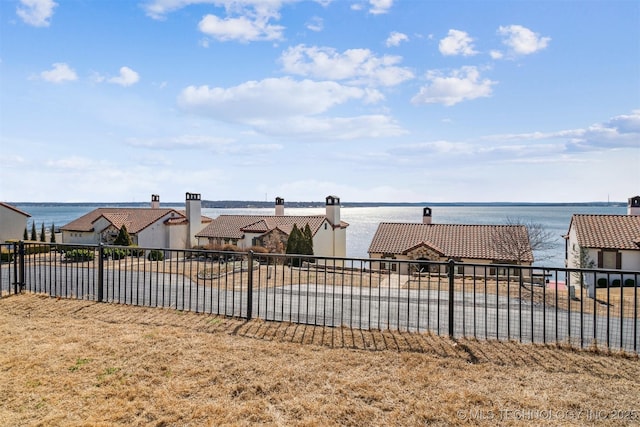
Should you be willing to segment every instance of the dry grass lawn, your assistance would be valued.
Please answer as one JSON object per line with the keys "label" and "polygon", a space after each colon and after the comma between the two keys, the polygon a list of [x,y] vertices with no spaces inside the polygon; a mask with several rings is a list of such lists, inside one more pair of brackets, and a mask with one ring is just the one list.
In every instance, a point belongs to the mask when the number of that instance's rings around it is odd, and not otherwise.
{"label": "dry grass lawn", "polygon": [[0,300],[0,426],[89,426],[316,425],[519,425],[637,425],[640,421],[640,362],[636,356],[535,345],[450,339],[430,335],[328,328],[242,320],[168,310],[59,299],[25,293]]}

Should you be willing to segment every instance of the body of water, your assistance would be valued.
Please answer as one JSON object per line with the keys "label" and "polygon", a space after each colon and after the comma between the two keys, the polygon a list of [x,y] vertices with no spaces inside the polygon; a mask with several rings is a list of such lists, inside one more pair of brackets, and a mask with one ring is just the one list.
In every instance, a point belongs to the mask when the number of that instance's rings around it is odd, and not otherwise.
{"label": "body of water", "polygon": [[[572,214],[626,214],[627,207],[621,206],[552,206],[538,205],[516,206],[475,206],[432,206],[432,223],[451,224],[504,224],[508,218],[531,222],[539,223],[554,235],[555,248],[547,254],[548,258],[535,264],[553,267],[564,267],[564,240],[561,236],[566,235]],[[409,222],[418,223],[422,222],[422,206],[406,206],[398,207],[386,206],[384,207],[341,207],[341,219],[349,224],[347,231],[347,257],[368,258],[367,250],[380,222]],[[29,231],[31,222],[35,221],[38,233],[43,222],[48,231],[53,223],[58,228],[102,205],[86,205],[64,204],[60,205],[16,204],[18,208],[32,215],[29,222]],[[274,208],[239,209],[210,209],[204,208],[202,214],[214,218],[222,214],[274,215]],[[323,215],[325,208],[289,208],[285,207],[285,215]],[[183,205],[170,206],[162,206],[183,209]]]}

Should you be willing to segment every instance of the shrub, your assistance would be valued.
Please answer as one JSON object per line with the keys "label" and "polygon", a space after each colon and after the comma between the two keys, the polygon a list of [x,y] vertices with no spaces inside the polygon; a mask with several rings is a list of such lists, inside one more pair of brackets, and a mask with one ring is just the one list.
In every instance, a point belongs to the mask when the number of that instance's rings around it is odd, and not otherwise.
{"label": "shrub", "polygon": [[621,285],[621,280],[619,279],[614,279],[612,282],[611,287],[620,287]]}
{"label": "shrub", "polygon": [[607,286],[607,279],[602,277],[597,280],[597,287],[600,288],[606,288]]}
{"label": "shrub", "polygon": [[33,244],[29,243],[24,245],[25,256],[26,255],[36,254],[43,253],[49,253],[52,247],[46,244]]}
{"label": "shrub", "polygon": [[9,262],[13,261],[13,252],[8,250],[4,248],[2,248],[2,249],[0,252],[0,261],[3,262]]}
{"label": "shrub", "polygon": [[65,254],[65,259],[68,261],[90,261],[94,259],[95,255],[94,251],[89,249],[70,249]]}
{"label": "shrub", "polygon": [[148,255],[148,260],[153,261],[163,261],[164,259],[164,252],[160,250],[151,250]]}
{"label": "shrub", "polygon": [[634,279],[629,278],[627,279],[626,279],[624,283],[624,287],[635,287],[636,284]]}
{"label": "shrub", "polygon": [[115,248],[105,248],[103,252],[104,256],[104,258],[110,258],[114,260],[119,260],[124,258],[129,255],[129,250],[127,249]]}

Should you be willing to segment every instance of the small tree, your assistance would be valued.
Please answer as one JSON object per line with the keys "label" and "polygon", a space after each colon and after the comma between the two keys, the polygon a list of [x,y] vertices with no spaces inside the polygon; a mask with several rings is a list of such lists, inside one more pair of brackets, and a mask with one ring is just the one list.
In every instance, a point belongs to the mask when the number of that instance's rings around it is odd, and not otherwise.
{"label": "small tree", "polygon": [[55,232],[55,227],[53,223],[52,222],[51,229],[50,243],[56,243]]}
{"label": "small tree", "polygon": [[[588,248],[580,246],[572,249],[572,256],[575,264],[577,268],[584,269],[589,269],[595,267],[595,261],[590,257]],[[584,273],[580,273],[576,275],[578,275],[580,286],[581,288],[584,287]],[[592,298],[595,297],[595,289],[589,288],[588,291],[588,296]],[[595,282],[592,286],[595,288]]]}
{"label": "small tree", "polygon": [[132,239],[127,230],[126,225],[123,224],[119,231],[118,235],[114,241],[114,245],[123,246],[131,246],[133,243]]}
{"label": "small tree", "polygon": [[[294,224],[291,232],[287,241],[286,254],[301,254],[302,252],[304,243],[303,242],[304,238],[303,234],[297,226],[298,225]],[[298,257],[292,259],[292,265],[298,267],[301,265],[301,259]]]}
{"label": "small tree", "polygon": [[301,254],[301,242],[304,238],[299,228],[294,224],[290,234],[287,241],[287,244],[285,254]]}
{"label": "small tree", "polygon": [[37,241],[37,236],[35,222],[32,222],[31,233],[31,239],[29,240],[36,241]]}
{"label": "small tree", "polygon": [[309,255],[314,255],[313,244],[313,237],[311,229],[308,223],[304,227],[302,244],[302,254]]}
{"label": "small tree", "polygon": [[41,223],[40,240],[40,242],[46,242],[46,236],[44,223]]}
{"label": "small tree", "polygon": [[[548,259],[552,257],[547,251],[553,249],[555,238],[554,234],[546,229],[543,224],[532,222],[528,222],[518,218],[507,218],[506,221],[507,228],[502,229],[493,233],[492,238],[495,250],[504,257],[509,259],[518,264],[520,264],[527,259],[529,254],[533,252],[537,261]],[[526,228],[526,235],[522,233],[522,227]]]}
{"label": "small tree", "polygon": [[23,239],[24,241],[28,240],[28,234],[27,227],[25,227],[23,235]]}

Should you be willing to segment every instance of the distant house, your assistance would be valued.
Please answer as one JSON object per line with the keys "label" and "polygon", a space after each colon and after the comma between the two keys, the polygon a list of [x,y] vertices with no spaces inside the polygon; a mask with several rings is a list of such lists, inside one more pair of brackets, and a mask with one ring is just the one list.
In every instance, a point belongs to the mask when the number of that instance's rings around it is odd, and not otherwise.
{"label": "distant house", "polygon": [[314,255],[332,257],[346,257],[346,230],[348,224],[340,220],[340,199],[335,196],[327,196],[326,201],[326,215],[300,216],[290,216],[284,214],[284,198],[276,198],[275,215],[221,215],[213,220],[201,231],[196,235],[199,245],[206,246],[232,244],[237,246],[241,249],[247,249],[253,246],[262,246],[274,253],[284,253],[289,235],[294,225],[303,230],[308,223],[312,233]]}
{"label": "distant house", "polygon": [[[628,199],[628,206],[627,215],[604,215],[574,214],[571,219],[568,232],[566,236],[565,263],[568,268],[594,268],[615,270],[640,271],[640,195]],[[635,280],[634,276],[622,278],[618,275],[608,275],[602,272],[596,279],[604,278],[608,281],[618,280],[622,282],[627,279]],[[594,275],[584,275],[583,282],[585,286],[590,287],[594,284]]]}
{"label": "distant house", "polygon": [[[425,267],[421,267],[419,263],[415,264],[419,269],[426,268],[429,261],[443,262],[452,259],[459,262],[487,264],[510,264],[531,265],[534,260],[526,227],[522,225],[475,225],[453,224],[431,224],[431,208],[423,208],[423,223],[380,223],[368,250],[370,258],[381,260],[373,263],[371,268],[385,270],[398,271],[403,274],[408,274],[408,264],[395,262],[401,260],[423,261]],[[512,246],[518,246],[518,251],[505,251],[505,245],[497,244],[499,240],[510,241]],[[473,274],[472,267],[459,266],[459,274]],[[489,269],[488,274],[503,274],[507,272]],[[432,271],[439,271],[439,266],[429,266]]]}
{"label": "distant house", "polygon": [[31,216],[31,215],[7,203],[0,202],[0,242],[5,242],[9,240],[20,240],[24,237],[24,232],[27,227],[27,221]]}
{"label": "distant house", "polygon": [[112,244],[124,224],[134,243],[141,247],[179,249],[192,248],[197,242],[195,235],[212,220],[201,215],[201,201],[200,194],[186,193],[185,210],[178,210],[170,208],[161,208],[159,195],[152,195],[151,207],[147,208],[98,208],[61,227],[62,243],[94,244],[101,243]]}

